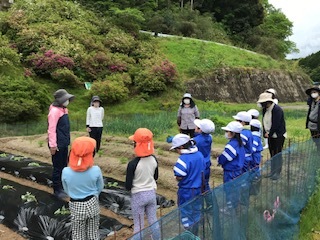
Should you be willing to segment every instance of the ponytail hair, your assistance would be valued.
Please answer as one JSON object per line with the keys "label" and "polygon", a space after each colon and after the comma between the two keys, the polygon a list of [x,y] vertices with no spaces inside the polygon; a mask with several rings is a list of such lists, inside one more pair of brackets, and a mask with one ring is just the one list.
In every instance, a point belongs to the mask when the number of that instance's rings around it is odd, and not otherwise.
{"label": "ponytail hair", "polygon": [[182,144],[183,149],[188,149],[196,145],[196,141],[192,139],[189,140],[191,141],[189,141],[183,145]]}
{"label": "ponytail hair", "polygon": [[243,143],[241,138],[240,133],[235,133],[234,138],[238,141],[239,145],[239,146],[243,146]]}

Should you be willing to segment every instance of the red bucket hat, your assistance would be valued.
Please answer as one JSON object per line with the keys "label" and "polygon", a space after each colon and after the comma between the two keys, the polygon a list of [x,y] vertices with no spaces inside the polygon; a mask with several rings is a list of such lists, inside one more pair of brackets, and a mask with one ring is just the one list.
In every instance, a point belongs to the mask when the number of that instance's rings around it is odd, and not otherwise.
{"label": "red bucket hat", "polygon": [[129,139],[135,141],[136,143],[136,145],[134,149],[136,156],[141,157],[143,157],[151,155],[154,153],[154,149],[153,134],[149,129],[145,128],[140,128],[135,131],[134,135],[130,136]]}
{"label": "red bucket hat", "polygon": [[93,159],[94,153],[96,146],[96,140],[90,137],[77,137],[72,144],[69,159],[69,167],[73,169],[75,171],[81,172],[85,171],[91,167],[93,166]]}

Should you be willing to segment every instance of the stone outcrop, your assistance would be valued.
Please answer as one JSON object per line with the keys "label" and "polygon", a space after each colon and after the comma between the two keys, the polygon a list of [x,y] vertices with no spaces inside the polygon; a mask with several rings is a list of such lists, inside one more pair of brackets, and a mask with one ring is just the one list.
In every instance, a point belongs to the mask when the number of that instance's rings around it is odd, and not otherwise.
{"label": "stone outcrop", "polygon": [[202,78],[191,80],[186,83],[186,88],[195,98],[203,100],[218,101],[244,103],[256,102],[260,94],[269,88],[274,88],[277,92],[277,96],[280,102],[291,102],[304,101],[308,98],[304,91],[313,85],[309,76],[303,73],[285,71],[283,70],[265,70],[242,68],[224,68],[215,70],[212,74]]}

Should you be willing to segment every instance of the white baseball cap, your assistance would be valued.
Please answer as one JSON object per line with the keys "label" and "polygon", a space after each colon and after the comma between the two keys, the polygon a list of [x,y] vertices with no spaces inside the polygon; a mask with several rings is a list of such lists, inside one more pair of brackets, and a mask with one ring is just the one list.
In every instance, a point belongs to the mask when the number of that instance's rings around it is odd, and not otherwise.
{"label": "white baseball cap", "polygon": [[192,99],[192,97],[190,93],[185,93],[183,96],[183,98],[188,98]]}
{"label": "white baseball cap", "polygon": [[248,122],[249,123],[252,119],[252,118],[251,114],[245,111],[240,111],[242,112],[238,112],[235,116],[232,117],[236,120],[239,120],[244,122]]}
{"label": "white baseball cap", "polygon": [[255,117],[258,118],[259,116],[259,111],[255,109],[251,109],[247,111],[250,115]]}
{"label": "white baseball cap", "polygon": [[233,121],[229,123],[228,124],[226,127],[221,127],[222,130],[238,133],[242,133],[241,132],[243,129],[243,125],[240,123],[236,121]]}
{"label": "white baseball cap", "polygon": [[185,134],[178,134],[174,136],[172,140],[172,147],[169,149],[171,150],[181,146],[185,144],[190,141],[190,136]]}
{"label": "white baseball cap", "polygon": [[253,126],[257,128],[261,129],[261,122],[260,121],[256,119],[252,119],[250,122],[250,126]]}
{"label": "white baseball cap", "polygon": [[205,119],[199,120],[201,119],[195,119],[194,122],[195,125],[203,131],[201,132],[207,133],[211,133],[215,131],[215,124],[209,119]]}

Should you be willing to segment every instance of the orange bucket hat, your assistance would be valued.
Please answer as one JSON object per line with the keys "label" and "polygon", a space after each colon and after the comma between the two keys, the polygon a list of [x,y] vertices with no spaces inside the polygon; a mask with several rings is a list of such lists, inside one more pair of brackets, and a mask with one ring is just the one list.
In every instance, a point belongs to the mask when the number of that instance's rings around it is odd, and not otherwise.
{"label": "orange bucket hat", "polygon": [[81,172],[85,171],[91,167],[93,166],[93,158],[96,146],[96,140],[90,137],[78,137],[73,141],[69,157],[69,167],[73,169],[75,171]]}
{"label": "orange bucket hat", "polygon": [[135,143],[136,141],[136,145],[134,149],[136,156],[141,157],[149,156],[150,155],[154,153],[154,149],[153,134],[149,129],[145,128],[139,128],[135,131],[134,135],[130,136],[129,139],[134,141]]}

